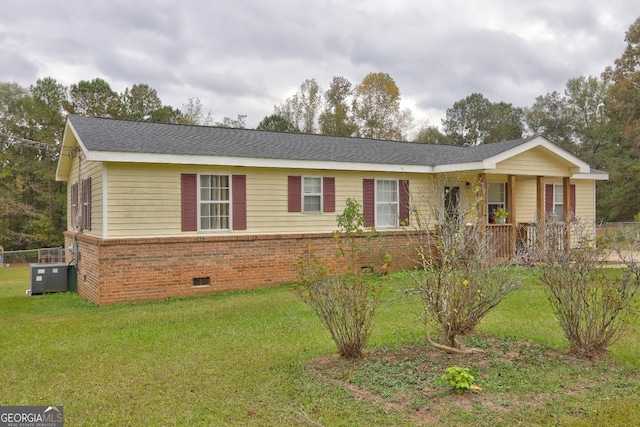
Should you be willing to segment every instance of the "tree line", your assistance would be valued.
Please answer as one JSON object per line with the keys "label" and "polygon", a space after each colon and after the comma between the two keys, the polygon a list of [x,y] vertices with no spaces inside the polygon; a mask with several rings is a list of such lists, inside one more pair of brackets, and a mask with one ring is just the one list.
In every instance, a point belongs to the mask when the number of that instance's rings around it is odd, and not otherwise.
{"label": "tree line", "polygon": [[235,119],[225,117],[222,122],[215,122],[210,113],[204,111],[202,104],[198,98],[191,98],[179,109],[162,103],[155,89],[146,84],[136,84],[117,94],[104,79],[84,80],[66,87],[50,76],[40,79],[27,88],[11,82],[0,83],[0,245],[6,250],[59,246],[64,242],[62,233],[66,228],[66,184],[55,181],[55,172],[67,114],[75,114],[122,119],[183,124],[197,124],[236,127],[244,127],[245,116],[240,115]]}
{"label": "tree line", "polygon": [[[611,180],[598,183],[597,218],[601,221],[631,221],[640,210],[640,48],[640,17],[626,32],[626,47],[619,57],[598,76],[570,78],[562,94],[556,91],[539,96],[530,107],[517,107],[505,102],[492,102],[480,93],[474,93],[454,103],[439,126],[425,124],[416,126],[412,111],[402,108],[400,90],[391,76],[385,73],[370,73],[358,84],[354,85],[345,77],[334,77],[325,92],[314,78],[305,80],[293,95],[274,107],[272,114],[263,118],[256,129],[275,131],[312,133],[436,144],[475,145],[520,138],[538,133],[596,168],[608,171]],[[11,82],[0,83],[0,243],[7,250],[61,245],[65,225],[66,185],[55,181],[55,172],[66,114],[76,114],[155,122],[209,125],[244,128],[246,115],[215,121],[197,97],[189,99],[180,109],[164,104],[154,89],[146,84],[136,84],[117,94],[104,79],[83,80],[67,87],[46,76],[27,88]]]}

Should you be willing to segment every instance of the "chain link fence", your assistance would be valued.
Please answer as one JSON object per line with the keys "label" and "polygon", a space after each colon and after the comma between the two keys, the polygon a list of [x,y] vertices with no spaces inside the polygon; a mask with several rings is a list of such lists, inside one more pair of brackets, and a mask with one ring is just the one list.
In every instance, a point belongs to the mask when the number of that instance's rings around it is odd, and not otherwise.
{"label": "chain link fence", "polygon": [[636,242],[640,235],[640,222],[607,222],[599,225],[597,231],[597,236],[599,240],[605,243],[610,242],[614,240],[621,244],[626,239],[628,243]]}
{"label": "chain link fence", "polygon": [[40,263],[61,263],[65,262],[65,252],[64,248],[45,248],[29,250],[9,251],[2,251],[0,246],[0,266],[9,266],[13,264]]}

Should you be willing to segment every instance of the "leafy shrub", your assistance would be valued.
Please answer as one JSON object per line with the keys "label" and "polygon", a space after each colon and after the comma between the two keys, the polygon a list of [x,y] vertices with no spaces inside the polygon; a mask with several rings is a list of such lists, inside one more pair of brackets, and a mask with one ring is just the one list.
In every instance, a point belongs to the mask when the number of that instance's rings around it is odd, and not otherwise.
{"label": "leafy shrub", "polygon": [[[348,273],[343,275],[335,274],[327,265],[327,261],[318,258],[315,252],[309,245],[297,262],[301,279],[294,287],[294,291],[300,299],[312,308],[329,331],[333,340],[337,346],[341,356],[348,358],[362,358],[364,348],[370,336],[371,323],[381,298],[382,286],[379,281],[367,280],[367,276],[371,273],[371,269],[362,270],[359,265],[359,254],[363,246],[357,239],[364,234],[364,219],[360,205],[354,199],[348,199],[344,212],[338,216],[337,221],[339,229],[335,234],[338,250],[335,256],[348,259]],[[370,242],[371,229],[365,242]]]}
{"label": "leafy shrub", "polygon": [[[569,224],[553,222],[548,222],[538,231],[541,235],[541,241],[535,251],[539,278],[546,286],[548,298],[553,308],[556,317],[574,353],[588,357],[599,355],[621,337],[628,325],[625,318],[631,315],[628,309],[640,285],[640,278],[636,261],[618,249],[618,252],[628,268],[618,270],[604,269],[608,257],[613,251],[596,245],[588,228],[585,224],[579,221],[575,221]],[[571,243],[567,245],[564,236],[570,226]]]}
{"label": "leafy shrub", "polygon": [[[478,350],[466,348],[458,341],[458,336],[473,329],[491,309],[495,307],[504,297],[521,286],[521,281],[512,267],[494,265],[497,244],[484,231],[481,223],[484,219],[478,217],[477,206],[482,201],[478,198],[475,203],[456,215],[441,211],[438,206],[432,206],[430,216],[425,216],[414,209],[412,219],[413,229],[409,232],[409,237],[418,256],[417,264],[421,267],[413,273],[417,293],[424,306],[423,316],[427,329],[432,323],[441,330],[443,344],[434,343],[427,331],[427,339],[433,346],[452,353],[468,353]],[[435,220],[435,228],[429,224]],[[433,203],[430,199],[424,203]]]}

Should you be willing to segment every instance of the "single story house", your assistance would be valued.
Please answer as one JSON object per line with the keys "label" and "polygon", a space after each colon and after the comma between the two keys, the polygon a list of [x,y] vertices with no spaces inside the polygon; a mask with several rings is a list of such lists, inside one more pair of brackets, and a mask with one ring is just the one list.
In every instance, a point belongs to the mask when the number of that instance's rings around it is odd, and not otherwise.
{"label": "single story house", "polygon": [[[492,144],[466,147],[226,128],[142,122],[68,115],[55,179],[67,182],[67,261],[76,260],[79,294],[99,305],[245,289],[297,281],[295,261],[309,242],[327,256],[334,252],[333,232],[337,229],[336,215],[343,212],[347,198],[355,198],[363,207],[366,222],[383,234],[397,268],[405,267],[401,253],[406,250],[406,231],[403,227],[411,209],[429,209],[426,205],[435,203],[447,211],[457,210],[460,203],[475,197],[475,183],[482,183],[484,197],[480,209],[488,229],[500,230],[506,239],[506,251],[512,254],[524,225],[540,223],[548,213],[561,217],[568,212],[595,226],[595,181],[609,178],[606,173],[590,169],[589,165],[540,136]],[[491,213],[501,206],[510,213],[506,225],[492,224]]]}

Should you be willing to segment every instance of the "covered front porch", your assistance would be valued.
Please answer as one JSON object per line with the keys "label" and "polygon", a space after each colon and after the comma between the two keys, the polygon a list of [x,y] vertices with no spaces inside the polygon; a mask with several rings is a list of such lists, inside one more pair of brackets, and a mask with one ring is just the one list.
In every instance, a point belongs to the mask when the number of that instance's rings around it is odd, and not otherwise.
{"label": "covered front porch", "polygon": [[[495,245],[497,261],[520,261],[529,259],[529,255],[535,246],[541,244],[544,230],[554,233],[559,244],[568,249],[571,243],[571,226],[565,226],[576,218],[576,186],[571,181],[570,177],[550,177],[540,176],[530,177],[511,174],[501,178],[480,173],[478,179],[480,192],[479,197],[483,202],[479,203],[478,211],[482,233]],[[492,184],[503,184],[504,196],[502,202],[491,197],[489,190]],[[493,219],[496,207],[501,207],[509,213],[503,224]],[[535,179],[535,194],[531,194],[531,180]],[[528,182],[521,187],[518,182]],[[519,206],[525,211],[520,214]],[[532,198],[535,202],[532,210]]]}

